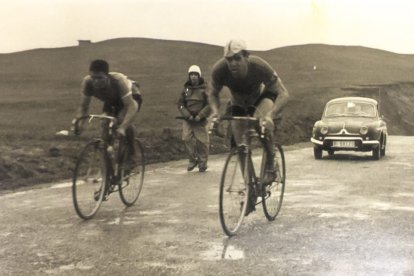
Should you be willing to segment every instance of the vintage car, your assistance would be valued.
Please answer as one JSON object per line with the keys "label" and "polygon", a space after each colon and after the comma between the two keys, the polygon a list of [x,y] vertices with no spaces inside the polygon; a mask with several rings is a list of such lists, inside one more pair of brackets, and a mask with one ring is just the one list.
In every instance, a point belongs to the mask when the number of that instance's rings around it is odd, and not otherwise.
{"label": "vintage car", "polygon": [[321,120],[317,121],[313,126],[311,141],[314,145],[314,155],[315,159],[321,159],[325,149],[331,157],[335,151],[364,151],[362,152],[372,151],[372,155],[374,159],[379,160],[381,156],[385,155],[387,140],[387,127],[382,115],[380,115],[377,101],[373,99],[362,97],[344,97],[331,100],[325,105]]}

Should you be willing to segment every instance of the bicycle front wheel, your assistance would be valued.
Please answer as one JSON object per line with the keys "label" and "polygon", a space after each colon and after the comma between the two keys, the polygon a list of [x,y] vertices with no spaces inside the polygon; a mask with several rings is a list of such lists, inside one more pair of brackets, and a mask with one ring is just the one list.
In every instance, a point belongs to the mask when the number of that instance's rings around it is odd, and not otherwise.
{"label": "bicycle front wheel", "polygon": [[78,158],[75,168],[73,178],[72,193],[74,206],[77,214],[84,219],[90,219],[95,215],[103,201],[107,176],[106,164],[104,155],[102,149],[102,141],[92,141],[86,145]]}
{"label": "bicycle front wheel", "polygon": [[262,192],[263,192],[262,196],[263,200],[262,201],[264,213],[266,217],[269,221],[273,221],[276,217],[280,211],[283,199],[286,180],[286,167],[284,153],[282,148],[279,144],[275,144],[275,154],[274,161],[276,172],[276,178],[272,183],[268,185],[264,185]]}
{"label": "bicycle front wheel", "polygon": [[137,200],[141,192],[144,180],[145,164],[145,160],[144,151],[142,146],[138,139],[135,139],[134,149],[134,153],[132,157],[126,148],[125,149],[121,163],[120,170],[119,174],[121,178],[119,190],[121,201],[127,206],[132,206]]}
{"label": "bicycle front wheel", "polygon": [[219,203],[219,213],[221,225],[225,233],[229,236],[235,235],[241,224],[244,218],[248,201],[249,187],[245,184],[245,180],[243,176],[242,169],[243,163],[242,165],[239,159],[239,152],[237,149],[233,149],[229,155],[226,161],[222,174],[220,186]]}

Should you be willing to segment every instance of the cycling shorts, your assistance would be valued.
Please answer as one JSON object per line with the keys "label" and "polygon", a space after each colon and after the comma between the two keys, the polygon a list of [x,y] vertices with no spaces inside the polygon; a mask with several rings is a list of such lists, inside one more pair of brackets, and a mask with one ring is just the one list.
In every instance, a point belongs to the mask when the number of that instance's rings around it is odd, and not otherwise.
{"label": "cycling shorts", "polygon": [[229,116],[253,116],[255,112],[258,105],[265,99],[269,99],[273,101],[274,103],[275,99],[276,101],[277,95],[271,92],[267,91],[266,91],[261,94],[253,105],[246,107],[235,105],[231,105],[231,103],[229,103],[229,105],[226,110],[226,115]]}

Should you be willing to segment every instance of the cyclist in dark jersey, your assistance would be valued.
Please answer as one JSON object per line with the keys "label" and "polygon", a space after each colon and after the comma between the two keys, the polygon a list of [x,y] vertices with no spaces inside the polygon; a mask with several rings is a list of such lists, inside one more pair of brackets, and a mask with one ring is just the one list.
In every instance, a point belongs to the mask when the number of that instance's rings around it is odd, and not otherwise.
{"label": "cyclist in dark jersey", "polygon": [[[209,100],[213,117],[218,117],[220,100],[218,95],[224,86],[228,87],[231,92],[231,101],[227,113],[234,116],[245,116],[250,115],[260,119],[260,125],[265,127],[266,131],[266,137],[264,145],[268,156],[265,171],[266,171],[264,183],[270,183],[275,179],[276,175],[273,158],[274,157],[273,134],[274,127],[273,118],[279,116],[281,112],[288,100],[289,94],[275,70],[263,59],[248,52],[244,41],[240,40],[230,40],[224,48],[224,57],[217,61],[213,67],[212,72],[212,84],[209,93]],[[235,121],[231,123],[233,137],[237,145],[243,144],[242,137],[245,127],[243,123]]]}
{"label": "cyclist in dark jersey", "polygon": [[81,103],[77,118],[87,115],[92,96],[104,102],[103,111],[106,115],[117,117],[120,122],[116,130],[119,135],[126,136],[128,144],[132,145],[135,137],[135,130],[132,122],[140,108],[142,101],[141,94],[139,90],[139,86],[136,82],[129,79],[124,74],[113,72],[109,72],[109,64],[104,60],[95,60],[91,62],[88,75],[84,77],[81,86]]}

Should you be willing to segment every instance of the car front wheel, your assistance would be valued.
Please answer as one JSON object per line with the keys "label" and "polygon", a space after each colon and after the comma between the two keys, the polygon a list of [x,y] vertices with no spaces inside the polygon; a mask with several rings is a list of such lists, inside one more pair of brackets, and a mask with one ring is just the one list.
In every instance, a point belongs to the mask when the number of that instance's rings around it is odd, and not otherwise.
{"label": "car front wheel", "polygon": [[385,139],[382,143],[381,149],[380,152],[381,156],[385,156],[386,154],[386,144]]}
{"label": "car front wheel", "polygon": [[377,147],[372,150],[372,155],[374,160],[379,160],[381,155],[381,147],[379,144]]}
{"label": "car front wheel", "polygon": [[314,148],[314,155],[315,159],[321,159],[323,154],[323,150],[320,148],[316,146]]}

